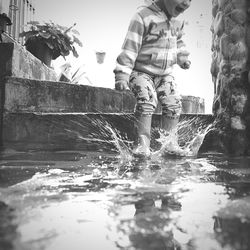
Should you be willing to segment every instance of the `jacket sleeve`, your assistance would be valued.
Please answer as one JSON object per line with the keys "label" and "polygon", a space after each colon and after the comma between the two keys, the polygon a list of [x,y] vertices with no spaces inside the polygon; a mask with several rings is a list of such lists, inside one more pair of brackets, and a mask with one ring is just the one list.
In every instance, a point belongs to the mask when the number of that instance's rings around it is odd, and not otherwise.
{"label": "jacket sleeve", "polygon": [[184,21],[180,22],[177,22],[176,32],[177,38],[177,64],[181,66],[185,61],[188,61],[188,57],[190,53],[188,51],[186,47],[186,45],[183,39],[184,31]]}
{"label": "jacket sleeve", "polygon": [[144,24],[142,19],[139,13],[136,13],[131,20],[125,39],[122,48],[121,52],[118,56],[116,62],[116,66],[114,70],[115,76],[116,74],[116,79],[122,79],[128,82],[129,81],[129,77],[133,69],[137,56],[142,44],[143,35],[144,31]]}

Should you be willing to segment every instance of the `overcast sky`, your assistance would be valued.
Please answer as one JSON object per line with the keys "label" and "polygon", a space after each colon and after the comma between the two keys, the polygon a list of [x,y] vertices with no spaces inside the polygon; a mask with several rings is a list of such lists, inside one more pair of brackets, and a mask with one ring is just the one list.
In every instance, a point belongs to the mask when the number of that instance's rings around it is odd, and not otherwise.
{"label": "overcast sky", "polygon": [[120,47],[129,23],[129,20],[135,12],[136,8],[144,2],[143,0],[69,0],[36,0],[35,4],[36,8],[36,15],[39,20],[51,20],[63,25],[69,26],[76,22],[77,24],[76,28],[81,34],[81,39],[84,45],[90,47],[111,49],[111,42],[113,47]]}

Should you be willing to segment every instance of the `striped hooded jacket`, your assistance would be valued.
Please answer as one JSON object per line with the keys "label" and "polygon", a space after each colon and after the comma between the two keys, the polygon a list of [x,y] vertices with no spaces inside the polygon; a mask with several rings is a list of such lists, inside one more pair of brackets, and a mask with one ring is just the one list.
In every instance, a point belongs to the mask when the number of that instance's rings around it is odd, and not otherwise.
{"label": "striped hooded jacket", "polygon": [[154,75],[164,75],[171,74],[173,65],[177,63],[177,55],[179,50],[182,50],[185,45],[181,38],[183,33],[183,23],[173,18],[169,19],[165,13],[155,4],[151,4],[150,6],[146,6],[138,9],[131,21],[128,30],[124,43],[122,47],[122,51],[118,57],[116,62],[116,66],[114,72],[117,78],[124,80],[128,82],[132,69]]}

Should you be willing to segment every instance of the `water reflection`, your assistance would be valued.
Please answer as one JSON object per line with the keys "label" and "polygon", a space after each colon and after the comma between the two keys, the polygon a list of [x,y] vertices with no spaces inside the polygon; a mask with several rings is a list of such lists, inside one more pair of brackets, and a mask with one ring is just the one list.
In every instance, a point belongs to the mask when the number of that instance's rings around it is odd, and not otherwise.
{"label": "water reflection", "polygon": [[250,223],[246,221],[242,222],[242,220],[238,218],[224,219],[217,217],[215,217],[215,224],[214,226],[216,238],[220,245],[228,249],[241,250],[248,250],[250,245]]}
{"label": "water reflection", "polygon": [[0,201],[0,249],[14,249],[13,240],[14,239],[18,237],[17,230],[16,231],[17,227],[13,221],[15,217],[14,212],[14,210],[6,205],[6,204]]}
{"label": "water reflection", "polygon": [[231,201],[224,207],[218,211],[214,217],[214,226],[215,236],[218,242],[223,246],[227,247],[228,249],[243,250],[249,249],[250,243],[250,196],[240,199],[236,199]]}
{"label": "water reflection", "polygon": [[177,211],[181,208],[181,204],[170,197],[165,197],[160,201],[161,205],[157,206],[155,200],[147,198],[139,201],[135,203],[135,224],[134,228],[130,232],[129,238],[131,243],[135,249],[180,249],[180,245],[176,239],[174,238],[174,234],[172,230],[172,225],[171,210],[175,211],[176,209]]}
{"label": "water reflection", "polygon": [[250,187],[249,182],[250,172],[247,167],[249,159],[234,159],[225,158],[219,155],[202,155],[197,158],[166,159],[162,158],[145,160],[121,161],[121,156],[113,153],[79,152],[61,152],[54,155],[40,152],[30,152],[16,155],[12,152],[4,154],[0,166],[0,211],[1,215],[0,236],[0,249],[26,250],[89,249],[127,249],[162,249],[250,249],[250,230],[249,226],[250,212]]}

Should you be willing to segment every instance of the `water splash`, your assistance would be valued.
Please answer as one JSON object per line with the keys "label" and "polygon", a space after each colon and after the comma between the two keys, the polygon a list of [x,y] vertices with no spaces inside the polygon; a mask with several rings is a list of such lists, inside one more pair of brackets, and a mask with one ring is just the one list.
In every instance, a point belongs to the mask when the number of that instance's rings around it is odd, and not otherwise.
{"label": "water splash", "polygon": [[125,143],[118,130],[115,129],[110,126],[110,124],[106,124],[106,128],[110,133],[113,139],[112,143],[113,142],[117,149],[120,154],[121,161],[124,162],[130,162],[132,160],[133,156],[132,157],[132,152],[131,148],[127,145]]}
{"label": "water splash", "polygon": [[184,120],[179,123],[176,130],[173,130],[167,133],[162,130],[158,130],[159,138],[156,139],[161,145],[160,149],[155,151],[153,154],[153,159],[166,155],[172,155],[185,157],[186,156],[190,157],[191,156],[197,156],[199,150],[202,144],[207,133],[213,129],[214,124],[210,124],[208,125],[199,121],[195,118],[188,120]]}
{"label": "water splash", "polygon": [[[128,163],[134,159],[133,151],[132,147],[134,142],[128,139],[128,136],[117,129],[114,124],[108,121],[109,120],[101,115],[97,117],[84,115],[82,120],[72,120],[68,121],[64,129],[67,133],[71,134],[78,140],[86,141],[88,143],[97,145],[97,148],[101,151],[109,150],[117,152],[122,163]],[[154,160],[163,156],[165,152],[175,155],[184,156],[197,156],[199,149],[202,144],[206,134],[214,127],[213,124],[208,124],[208,122],[200,117],[194,116],[195,117],[181,120],[178,124],[176,131],[167,134],[158,128],[152,128],[152,141],[157,141],[158,145],[161,144],[160,149],[155,149],[153,143],[151,143],[152,149],[152,156]],[[127,115],[128,120],[133,118],[135,116]],[[154,138],[156,133],[158,135],[158,139]]]}
{"label": "water splash", "polygon": [[[90,116],[83,114],[81,120],[78,116],[78,120],[73,119],[67,120],[69,121],[63,123],[63,128],[60,121],[52,121],[55,126],[60,126],[64,130],[68,137],[74,138],[75,141],[85,142],[90,145],[95,145],[98,151],[114,151],[118,153],[123,158],[128,158],[132,155],[131,150],[131,144],[133,144],[133,141],[129,140],[127,135],[119,131],[104,117],[100,114],[97,118],[94,114],[94,116]],[[131,119],[129,115],[125,115],[127,119]]]}
{"label": "water splash", "polygon": [[[163,130],[159,129],[158,130],[160,136],[157,140],[161,145],[160,149],[153,151],[151,159],[156,160],[163,156],[166,151],[169,154],[174,154],[184,157],[193,157],[197,155],[207,133],[214,128],[214,124],[209,124],[195,117],[191,119],[185,119],[179,122],[176,129],[171,132],[166,134]],[[103,120],[102,123],[104,123],[105,131],[109,133],[109,137],[113,138],[111,142],[115,145],[120,155],[121,159],[123,163],[127,163],[133,160],[134,158],[132,151],[131,144],[126,144],[119,131],[110,125],[107,121]]]}
{"label": "water splash", "polygon": [[128,140],[127,135],[124,135],[110,123],[104,118],[100,118],[96,119],[91,119],[90,121],[94,132],[90,133],[89,136],[91,140],[97,140],[101,143],[108,144],[114,150],[118,153],[119,153],[119,156],[121,164],[129,162],[131,162],[133,158],[132,153],[132,146],[133,142]]}
{"label": "water splash", "polygon": [[207,133],[213,129],[213,124],[211,124],[204,129],[197,133],[197,134],[188,145],[186,148],[190,156],[195,156],[197,155],[200,148],[202,144]]}

